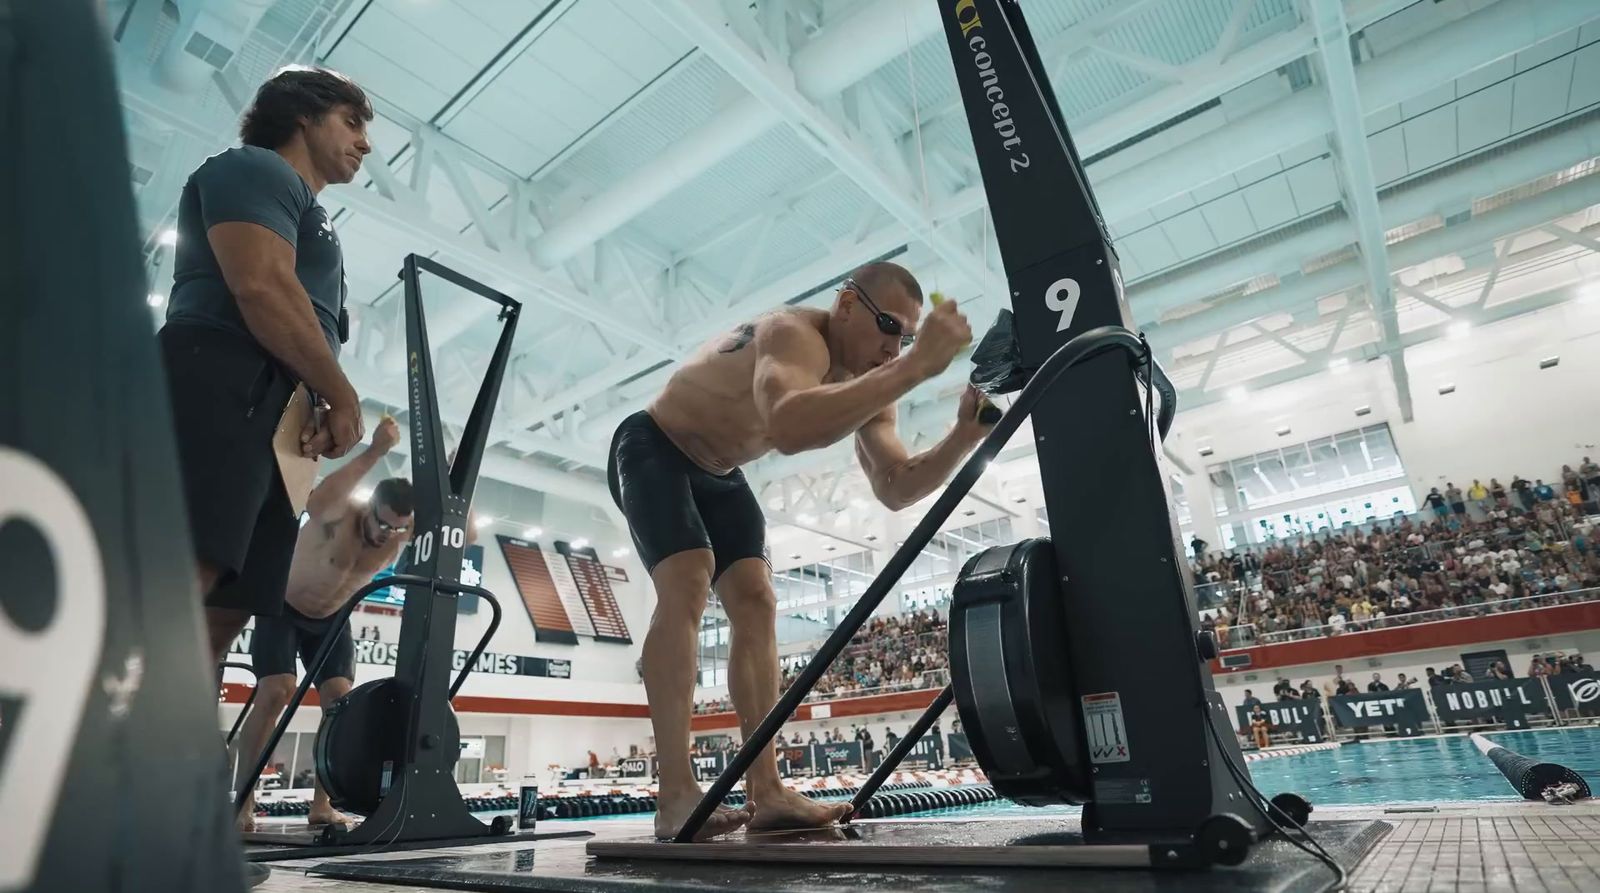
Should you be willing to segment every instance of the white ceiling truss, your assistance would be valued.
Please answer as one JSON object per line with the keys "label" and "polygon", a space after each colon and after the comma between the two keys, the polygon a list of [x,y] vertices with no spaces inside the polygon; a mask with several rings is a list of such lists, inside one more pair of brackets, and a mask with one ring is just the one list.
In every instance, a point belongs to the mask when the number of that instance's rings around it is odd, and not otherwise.
{"label": "white ceiling truss", "polygon": [[[184,178],[202,158],[229,145],[251,86],[282,63],[322,61],[367,86],[380,114],[362,181],[323,194],[346,247],[355,330],[344,361],[373,412],[405,407],[397,271],[406,252],[427,254],[526,302],[493,436],[496,476],[604,503],[605,449],[617,420],[646,404],[693,346],[752,315],[785,304],[826,302],[849,268],[891,256],[968,306],[975,326],[987,326],[1006,292],[969,138],[932,0],[666,0],[652,5],[599,0],[110,0],[136,186],[155,288],[170,282],[171,247],[163,244]],[[1025,10],[1118,247],[1134,315],[1166,357],[1186,408],[1325,371],[1333,361],[1387,363],[1406,415],[1406,349],[1464,320],[1480,327],[1569,298],[1594,271],[1600,191],[1600,3],[1568,0],[1033,0]],[[851,453],[843,448],[760,461],[748,470],[781,521],[838,510]],[[447,301],[429,310],[444,418],[459,423],[487,351],[475,305]],[[901,406],[902,436],[915,445],[949,426],[965,370],[954,367]],[[228,52],[202,65],[181,53],[199,35]],[[1008,513],[1013,503],[998,487],[975,496],[985,512]]]}

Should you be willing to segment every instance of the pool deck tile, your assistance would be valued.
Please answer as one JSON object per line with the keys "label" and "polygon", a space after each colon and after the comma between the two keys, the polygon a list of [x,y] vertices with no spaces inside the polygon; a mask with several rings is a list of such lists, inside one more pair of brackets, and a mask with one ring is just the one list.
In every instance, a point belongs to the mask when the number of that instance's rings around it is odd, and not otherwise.
{"label": "pool deck tile", "polygon": [[[1370,818],[1385,820],[1395,827],[1351,874],[1349,890],[1359,893],[1595,893],[1600,890],[1600,805],[1592,802],[1562,807],[1504,801],[1436,804],[1434,813],[1387,813],[1382,807],[1320,807],[1317,818]],[[327,859],[275,863],[273,876],[259,889],[262,893],[339,890],[349,893],[400,893],[418,888],[386,884],[310,878],[303,871]],[[611,837],[645,834],[648,822],[630,819],[574,825]],[[487,847],[394,854],[391,858],[411,858],[432,853],[482,853]]]}

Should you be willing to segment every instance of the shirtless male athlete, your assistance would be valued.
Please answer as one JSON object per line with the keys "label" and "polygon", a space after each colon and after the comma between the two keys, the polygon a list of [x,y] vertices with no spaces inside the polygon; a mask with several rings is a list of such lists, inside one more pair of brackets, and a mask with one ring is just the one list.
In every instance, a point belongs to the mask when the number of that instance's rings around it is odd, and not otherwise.
{"label": "shirtless male athlete", "polygon": [[[306,507],[310,517],[297,536],[281,616],[257,616],[251,644],[252,663],[258,676],[256,700],[239,735],[239,771],[248,773],[297,686],[296,657],[309,666],[332,624],[332,617],[356,589],[370,581],[378,571],[393,564],[407,541],[413,518],[413,495],[409,480],[391,477],[378,484],[368,505],[356,503],[350,497],[359,483],[400,440],[398,425],[387,417],[374,429],[371,445],[330,474],[311,491]],[[354,642],[348,622],[336,633],[339,638],[315,683],[321,703],[329,705],[352,689],[354,672]],[[311,825],[349,824],[351,820],[334,809],[318,781],[307,820]],[[254,830],[254,799],[252,795],[236,820],[241,831]]]}
{"label": "shirtless male athlete", "polygon": [[[677,370],[652,405],[622,421],[612,441],[608,473],[612,495],[626,516],[637,552],[649,570],[659,599],[643,647],[643,673],[659,759],[660,784],[655,830],[660,837],[675,835],[701,795],[689,760],[690,717],[697,670],[696,643],[708,594],[714,588],[731,621],[730,689],[745,737],[751,734],[777,699],[776,605],[765,541],[764,513],[739,467],[774,450],[787,454],[824,447],[853,434],[859,462],[878,500],[894,511],[910,506],[940,486],[990,429],[977,418],[982,396],[970,387],[961,400],[956,425],[943,440],[913,457],[896,435],[894,404],[917,385],[943,371],[973,336],[953,300],[936,305],[918,329],[923,295],[915,277],[898,265],[880,261],[856,269],[844,283],[831,310],[783,307],[702,346]],[[824,826],[847,814],[849,805],[816,803],[783,788],[771,745],[746,775],[747,807],[720,810],[709,819],[701,836],[721,835],[748,823],[751,830]]]}

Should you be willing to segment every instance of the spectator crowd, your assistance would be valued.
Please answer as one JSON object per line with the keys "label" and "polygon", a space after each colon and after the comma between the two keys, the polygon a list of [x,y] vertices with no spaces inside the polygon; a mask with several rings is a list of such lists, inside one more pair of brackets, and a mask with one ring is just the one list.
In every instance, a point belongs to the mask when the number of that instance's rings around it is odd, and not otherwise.
{"label": "spectator crowd", "polygon": [[[891,692],[921,690],[942,686],[947,681],[948,655],[947,622],[936,610],[922,610],[910,614],[874,618],[844,650],[815,687],[809,700],[821,700]],[[808,653],[781,658],[780,667],[783,675],[779,691],[789,688],[812,655]],[[695,710],[699,713],[724,712],[733,709],[730,699],[724,697],[696,703]]]}
{"label": "spectator crowd", "polygon": [[1465,493],[1452,483],[1429,494],[1425,512],[1363,527],[1329,530],[1226,554],[1202,554],[1191,566],[1210,606],[1203,622],[1223,647],[1345,633],[1394,625],[1404,615],[1433,610],[1443,619],[1515,609],[1507,601],[1600,586],[1600,551],[1595,542],[1596,526],[1584,518],[1584,504],[1600,491],[1600,469],[1586,458],[1580,467],[1595,474],[1586,480],[1573,470],[1561,489],[1515,477],[1509,490],[1494,479],[1486,486],[1477,481]]}

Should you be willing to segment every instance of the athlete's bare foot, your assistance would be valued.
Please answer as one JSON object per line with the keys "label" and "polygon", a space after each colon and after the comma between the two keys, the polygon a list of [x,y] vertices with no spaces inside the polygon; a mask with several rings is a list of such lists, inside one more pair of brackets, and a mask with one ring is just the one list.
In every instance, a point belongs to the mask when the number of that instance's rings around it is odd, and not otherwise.
{"label": "athlete's bare foot", "polygon": [[[702,792],[695,790],[672,796],[658,795],[654,827],[656,837],[662,839],[675,837],[702,797]],[[704,840],[732,832],[749,822],[751,817],[748,809],[734,809],[724,806],[719,806],[695,837],[697,841]]]}
{"label": "athlete's bare foot", "polygon": [[257,830],[255,814],[256,805],[252,796],[244,805],[236,817],[236,830],[241,833],[249,833]]}
{"label": "athlete's bare foot", "polygon": [[784,788],[758,795],[752,794],[752,818],[749,824],[749,831],[803,829],[825,827],[838,822],[852,811],[849,803],[821,803]]}
{"label": "athlete's bare foot", "polygon": [[308,824],[315,827],[327,825],[336,825],[347,830],[357,823],[352,817],[345,815],[329,806],[325,808],[314,807],[308,814]]}

